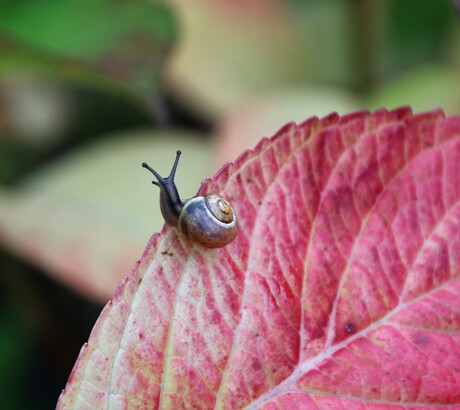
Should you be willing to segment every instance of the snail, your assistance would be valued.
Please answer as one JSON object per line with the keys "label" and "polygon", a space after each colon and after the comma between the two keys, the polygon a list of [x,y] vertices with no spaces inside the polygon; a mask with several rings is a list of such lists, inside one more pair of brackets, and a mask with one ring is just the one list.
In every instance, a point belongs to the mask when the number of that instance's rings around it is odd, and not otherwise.
{"label": "snail", "polygon": [[216,194],[210,194],[203,196],[196,197],[183,201],[180,198],[174,179],[181,152],[182,151],[178,150],[174,164],[168,177],[164,178],[156,171],[144,162],[141,166],[147,169],[156,177],[157,181],[152,181],[152,183],[160,188],[160,209],[166,224],[175,227],[183,234],[194,242],[208,248],[217,248],[225,246],[235,239],[238,230],[237,223],[237,218],[235,212],[227,200],[221,196]]}

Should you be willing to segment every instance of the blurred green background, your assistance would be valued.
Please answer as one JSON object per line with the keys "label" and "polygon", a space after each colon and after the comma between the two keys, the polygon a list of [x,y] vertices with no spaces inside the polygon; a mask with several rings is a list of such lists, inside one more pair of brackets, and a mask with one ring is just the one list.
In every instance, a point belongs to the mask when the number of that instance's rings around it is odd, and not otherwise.
{"label": "blurred green background", "polygon": [[152,234],[162,228],[156,188],[140,165],[145,160],[162,174],[168,174],[178,148],[184,150],[176,178],[183,199],[194,195],[204,177],[211,176],[227,161],[234,160],[244,149],[253,147],[261,137],[273,135],[283,124],[333,112],[345,113],[360,109],[392,108],[410,104],[416,112],[441,107],[448,114],[460,114],[460,38],[459,15],[454,3],[446,0],[256,0],[252,1],[176,0],[165,2],[141,0],[0,0],[0,382],[3,408],[52,409],[101,308],[111,297],[119,280],[128,274]]}

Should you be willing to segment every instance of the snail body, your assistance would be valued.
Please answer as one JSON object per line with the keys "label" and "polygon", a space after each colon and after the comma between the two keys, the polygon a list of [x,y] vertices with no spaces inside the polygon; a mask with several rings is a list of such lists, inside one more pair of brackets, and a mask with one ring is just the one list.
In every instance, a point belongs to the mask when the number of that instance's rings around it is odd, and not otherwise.
{"label": "snail body", "polygon": [[194,242],[208,248],[218,248],[226,245],[235,239],[238,230],[236,214],[229,202],[221,196],[216,194],[212,194],[196,197],[183,201],[180,198],[174,179],[181,151],[179,149],[176,154],[176,158],[169,176],[164,178],[160,175],[146,163],[141,164],[143,167],[148,169],[158,180],[151,182],[160,188],[160,209],[166,223],[171,226],[175,227],[183,234]]}

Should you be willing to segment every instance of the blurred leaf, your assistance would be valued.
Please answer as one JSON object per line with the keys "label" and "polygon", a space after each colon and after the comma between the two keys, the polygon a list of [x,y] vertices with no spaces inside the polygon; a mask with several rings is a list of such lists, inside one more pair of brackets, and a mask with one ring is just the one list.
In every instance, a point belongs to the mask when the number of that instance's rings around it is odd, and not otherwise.
{"label": "blurred leaf", "polygon": [[311,116],[324,116],[333,112],[344,113],[354,111],[365,107],[356,97],[347,91],[337,88],[317,85],[273,90],[272,92],[262,94],[257,98],[240,105],[230,112],[220,123],[216,138],[217,146],[214,164],[222,164],[235,158],[243,151],[256,145],[262,137],[271,135],[280,125],[290,122],[300,122]]}
{"label": "blurred leaf", "polygon": [[435,0],[407,0],[403,1],[395,0],[390,0],[388,9],[386,38],[387,48],[385,57],[381,62],[381,67],[386,71],[392,71],[423,62],[427,62],[435,58],[443,57],[446,52],[446,41],[451,33],[456,21],[455,10],[451,3],[446,0],[441,1]]}
{"label": "blurred leaf", "polygon": [[[83,80],[79,82],[65,81],[57,75],[53,76],[49,73],[41,76],[36,73],[29,76],[11,72],[11,75],[2,77],[0,68],[0,183],[13,183],[22,177],[24,173],[35,169],[52,155],[61,152],[65,149],[93,138],[99,138],[108,132],[132,127],[152,124],[152,117],[141,102],[130,94],[103,90],[102,81],[98,87],[93,87]],[[64,72],[60,72],[60,76],[65,76]]]}
{"label": "blurred leaf", "polygon": [[146,95],[151,92],[158,80],[161,65],[175,35],[175,27],[171,11],[164,3],[142,0],[83,0],[76,2],[72,0],[62,0],[58,2],[51,0],[28,0],[19,2],[7,0],[1,0],[0,30],[15,39],[53,56],[73,60],[80,60],[95,67],[102,73],[109,74],[118,80],[125,81],[132,87]]}
{"label": "blurred leaf", "polygon": [[147,161],[161,173],[168,173],[178,148],[182,148],[183,152],[176,179],[182,198],[193,196],[199,187],[201,180],[208,174],[211,160],[210,147],[206,140],[187,133],[177,132],[145,132],[120,135],[114,139],[102,141],[66,157],[34,175],[16,191],[3,191],[0,196],[0,238],[2,245],[27,260],[38,265],[82,293],[99,301],[104,301],[111,295],[120,278],[128,274],[134,260],[140,257],[140,250],[151,235],[164,224],[159,209],[159,190],[151,184],[152,177],[141,166],[142,161]]}
{"label": "blurred leaf", "polygon": [[82,84],[110,92],[124,93],[128,95],[133,94],[132,90],[113,76],[109,76],[82,60],[71,59],[50,53],[46,50],[41,49],[13,38],[6,36],[0,32],[0,79],[4,82],[14,79],[26,77],[31,78],[43,78],[56,81],[70,81],[76,84]]}
{"label": "blurred leaf", "polygon": [[107,132],[134,126],[144,126],[153,122],[152,113],[158,117],[162,108],[158,102],[158,82],[164,59],[175,35],[175,27],[171,11],[164,3],[128,0],[64,1],[60,2],[27,0],[21,2],[1,0],[0,37],[0,183],[13,183],[22,173],[35,167],[44,159],[69,146]]}
{"label": "blurred leaf", "polygon": [[291,6],[290,13],[294,18],[293,24],[298,32],[300,46],[296,51],[308,59],[308,71],[304,71],[302,79],[304,84],[314,82],[328,82],[334,84],[352,84],[356,75],[352,62],[353,45],[350,30],[350,3],[342,0],[331,0],[327,1],[317,0],[293,0],[298,2],[295,7]]}
{"label": "blurred leaf", "polygon": [[[171,91],[192,110],[213,119],[219,116],[228,109],[262,92],[267,92],[273,88],[292,86],[303,83],[316,75],[324,80],[326,73],[343,73],[343,42],[336,43],[344,38],[341,24],[334,24],[341,19],[336,17],[343,11],[342,7],[322,7],[316,4],[311,7],[291,9],[287,3],[274,0],[261,0],[250,2],[231,2],[203,0],[190,1],[184,0],[174,0],[182,25],[181,40],[168,66],[168,85]],[[319,17],[325,17],[326,24],[321,25],[324,43],[318,43],[316,35],[320,24],[315,21]],[[334,62],[334,64],[322,64],[316,53],[323,47],[329,51],[327,63]],[[329,45],[334,46],[331,51]]]}
{"label": "blurred leaf", "polygon": [[458,71],[440,66],[423,66],[418,69],[398,77],[376,89],[371,95],[368,101],[368,106],[372,108],[385,107],[390,108],[402,105],[410,105],[416,110],[428,110],[434,107],[441,107],[445,112],[454,114],[460,112],[460,75]]}

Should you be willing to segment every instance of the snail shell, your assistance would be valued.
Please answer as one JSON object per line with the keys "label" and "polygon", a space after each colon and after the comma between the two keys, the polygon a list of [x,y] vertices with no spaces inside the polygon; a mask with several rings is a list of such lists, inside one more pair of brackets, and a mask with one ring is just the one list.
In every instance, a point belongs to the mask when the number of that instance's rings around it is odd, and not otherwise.
{"label": "snail shell", "polygon": [[145,163],[141,165],[148,169],[158,180],[151,182],[160,188],[160,208],[165,221],[168,225],[176,227],[182,233],[194,242],[208,248],[218,248],[226,245],[235,239],[238,230],[237,223],[237,218],[235,212],[228,201],[221,196],[216,194],[210,194],[205,196],[195,197],[185,201],[181,201],[177,188],[174,182],[174,178],[181,152],[179,149],[176,155],[176,159],[170,174],[166,179],[162,177],[153,169]]}

